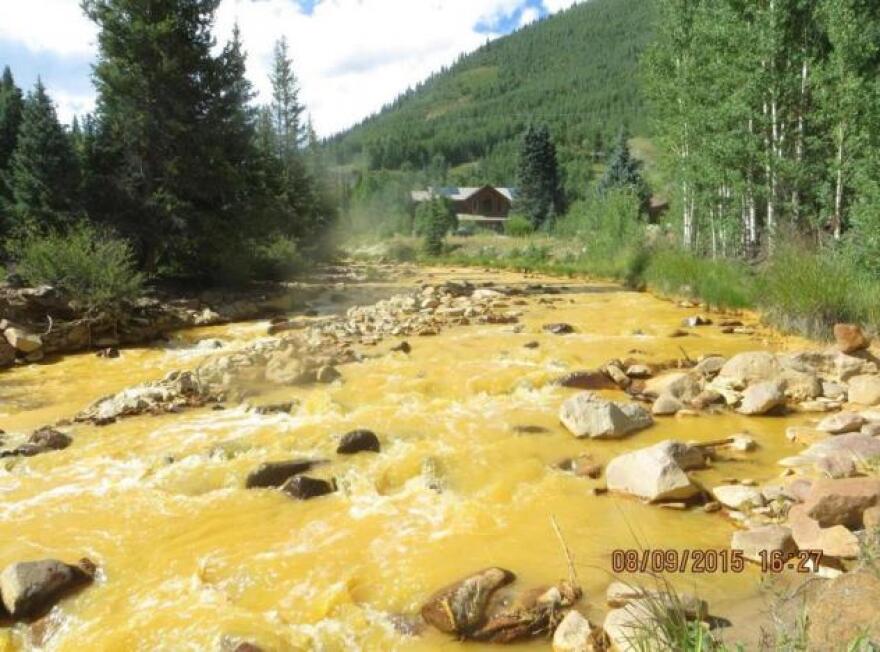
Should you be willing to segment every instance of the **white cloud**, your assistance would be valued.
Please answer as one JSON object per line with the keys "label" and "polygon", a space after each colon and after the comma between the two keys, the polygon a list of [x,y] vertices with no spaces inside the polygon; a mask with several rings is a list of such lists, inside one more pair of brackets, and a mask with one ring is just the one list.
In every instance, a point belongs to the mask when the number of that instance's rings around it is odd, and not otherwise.
{"label": "white cloud", "polygon": [[[378,109],[406,89],[498,34],[477,31],[477,25],[492,25],[513,15],[527,0],[320,0],[307,15],[296,0],[223,0],[217,15],[217,33],[221,41],[227,38],[238,21],[247,53],[249,76],[263,99],[269,98],[268,74],[275,40],[286,35],[302,89],[302,97],[321,135],[328,135],[350,126]],[[78,0],[0,0],[0,40],[21,45],[36,53],[93,58],[95,53],[96,29],[81,13]],[[63,82],[48,85],[59,106],[59,114],[66,119],[93,106],[93,99],[65,90]],[[520,15],[520,26],[537,19],[540,12],[529,6]],[[545,7],[554,10],[570,5],[573,0],[542,0]]]}
{"label": "white cloud", "polygon": [[96,36],[95,26],[84,15],[77,0],[0,0],[0,41],[9,41],[23,45],[33,52],[49,52],[65,56],[78,55],[91,55],[94,51]]}
{"label": "white cloud", "polygon": [[529,7],[522,12],[519,22],[519,26],[522,27],[533,22],[539,18],[541,14],[539,10],[533,7]]}
{"label": "white cloud", "polygon": [[575,4],[585,0],[543,0],[543,5],[549,12],[554,13],[560,10],[568,8]]}
{"label": "white cloud", "polygon": [[52,87],[48,89],[52,99],[55,103],[58,116],[61,122],[69,124],[71,123],[75,115],[82,116],[93,111],[95,104],[95,98],[93,94],[87,95],[70,93],[62,88]]}

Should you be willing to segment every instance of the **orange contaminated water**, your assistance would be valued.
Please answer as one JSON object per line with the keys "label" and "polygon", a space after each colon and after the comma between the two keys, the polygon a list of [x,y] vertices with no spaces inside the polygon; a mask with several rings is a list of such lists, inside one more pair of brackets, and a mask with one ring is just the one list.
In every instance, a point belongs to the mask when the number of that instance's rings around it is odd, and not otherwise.
{"label": "orange contaminated water", "polygon": [[[580,607],[594,621],[601,622],[614,548],[727,549],[734,526],[720,514],[662,509],[624,497],[591,495],[603,482],[570,476],[553,468],[563,458],[590,452],[599,461],[665,439],[709,441],[748,429],[761,447],[695,475],[709,487],[727,477],[771,480],[781,473],[776,461],[799,450],[784,438],[784,428],[805,418],[749,418],[733,415],[661,418],[653,428],[618,441],[577,440],[557,423],[559,404],[574,392],[551,383],[566,371],[593,368],[613,358],[637,357],[649,362],[710,353],[804,348],[808,343],[760,329],[756,335],[722,335],[716,327],[694,328],[690,337],[672,338],[668,334],[698,310],[603,283],[471,270],[419,269],[397,281],[335,287],[323,297],[322,311],[330,315],[352,303],[456,278],[519,286],[540,282],[565,288],[552,304],[527,295],[519,332],[509,325],[459,326],[432,337],[411,337],[412,354],[387,352],[399,339],[362,349],[365,360],[340,367],[344,381],[329,385],[278,388],[253,402],[299,399],[301,406],[293,415],[258,415],[242,406],[127,419],[104,428],[81,424],[68,428],[75,443],[64,451],[0,463],[0,565],[25,559],[90,557],[101,569],[95,584],[57,606],[42,649],[56,651],[217,650],[223,636],[239,637],[271,650],[477,650],[482,645],[461,643],[430,629],[418,638],[397,633],[390,616],[415,613],[433,590],[491,564],[515,571],[519,588],[550,584],[566,577],[566,562],[549,521],[554,515],[573,554],[585,597]],[[73,415],[96,398],[176,369],[193,368],[213,352],[193,348],[198,339],[219,338],[228,352],[266,335],[265,321],[186,331],[166,345],[124,350],[116,361],[83,354],[0,374],[0,428],[23,432]],[[338,479],[338,494],[299,503],[274,490],[244,490],[245,475],[263,462],[309,456],[331,460],[317,474]],[[759,570],[750,565],[742,574],[682,575],[671,578],[678,587],[699,592],[717,615],[736,614],[761,598]],[[341,459],[334,454],[337,436],[356,427],[378,432],[383,452]],[[0,631],[0,651],[33,649],[34,634],[21,626]],[[540,330],[548,322],[570,322],[578,332],[561,338]],[[514,426],[544,426],[546,434],[519,434]],[[508,649],[551,649],[546,639]],[[732,617],[736,636],[749,634],[750,626]],[[541,343],[537,349],[523,348],[532,339]]]}

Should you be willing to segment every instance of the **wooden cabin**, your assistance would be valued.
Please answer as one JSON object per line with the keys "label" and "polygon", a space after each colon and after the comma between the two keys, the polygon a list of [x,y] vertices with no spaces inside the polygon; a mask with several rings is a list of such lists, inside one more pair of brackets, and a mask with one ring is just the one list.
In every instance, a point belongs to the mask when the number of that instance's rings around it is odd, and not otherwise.
{"label": "wooden cabin", "polygon": [[451,187],[431,188],[411,192],[411,198],[414,203],[426,202],[436,197],[446,197],[452,201],[460,225],[470,224],[502,231],[509,216],[516,193],[515,189],[496,187],[489,185],[479,187]]}

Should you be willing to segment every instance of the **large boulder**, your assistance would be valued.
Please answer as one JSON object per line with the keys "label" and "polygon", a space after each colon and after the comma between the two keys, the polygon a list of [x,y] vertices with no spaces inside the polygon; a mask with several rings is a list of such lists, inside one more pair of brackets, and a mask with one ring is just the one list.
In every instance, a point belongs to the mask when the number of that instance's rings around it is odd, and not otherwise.
{"label": "large boulder", "polygon": [[607,486],[610,490],[624,492],[653,502],[676,500],[686,500],[701,492],[700,487],[694,484],[685,472],[685,468],[692,465],[694,461],[691,454],[685,452],[689,447],[676,442],[664,441],[653,446],[616,457],[607,465],[605,473]]}
{"label": "large boulder", "polygon": [[794,554],[797,550],[790,528],[773,524],[746,530],[738,530],[732,535],[731,549],[742,551],[744,557],[753,561],[762,561],[762,553],[766,554],[777,550],[786,554]]}
{"label": "large boulder", "polygon": [[880,404],[880,376],[874,375],[859,375],[849,379],[848,390],[848,400],[853,403],[868,406],[874,406]]}
{"label": "large boulder", "polygon": [[789,370],[784,370],[779,378],[783,384],[785,394],[787,398],[797,402],[812,400],[822,395],[823,391],[822,383],[814,373]]}
{"label": "large boulder", "polygon": [[641,406],[610,401],[590,392],[582,392],[566,400],[561,407],[559,417],[562,424],[578,438],[588,437],[593,438],[617,438],[650,426],[653,422],[652,418]]}
{"label": "large boulder", "polygon": [[744,385],[772,380],[778,377],[782,370],[781,365],[774,354],[762,351],[741,353],[734,356],[724,364],[718,375],[722,377],[733,379]]}
{"label": "large boulder", "polygon": [[29,332],[21,328],[12,326],[5,329],[3,334],[7,342],[16,350],[24,354],[31,354],[41,349],[43,345],[42,338],[38,335]]}
{"label": "large boulder", "polygon": [[421,610],[422,617],[430,624],[442,632],[464,636],[478,629],[486,619],[486,611],[491,597],[499,589],[515,581],[515,574],[503,568],[491,567],[474,574],[439,590],[428,599]]}
{"label": "large boulder", "polygon": [[847,354],[866,349],[870,345],[870,341],[865,335],[859,326],[855,324],[838,323],[834,327],[833,331],[837,347],[840,351]]}
{"label": "large boulder", "polygon": [[[870,567],[843,574],[826,583],[812,601],[809,610],[809,632],[810,650],[817,651],[842,649],[841,644],[848,644],[857,640],[869,640],[876,643],[880,638],[880,609],[876,608],[880,601],[880,576]],[[859,648],[851,646],[846,649],[877,649],[869,645]]]}
{"label": "large boulder", "polygon": [[860,529],[863,525],[863,513],[869,508],[880,504],[880,479],[864,477],[862,478],[830,479],[824,478],[816,480],[813,484],[804,505],[809,517],[813,519],[822,527],[841,525],[851,529]]}
{"label": "large boulder", "polygon": [[763,415],[777,408],[785,403],[785,395],[783,389],[783,384],[777,381],[767,381],[755,383],[751,385],[744,391],[741,404],[737,411],[746,415]]}
{"label": "large boulder", "polygon": [[824,462],[829,462],[861,464],[865,460],[880,456],[880,440],[864,433],[856,432],[826,438],[815,443],[798,455],[780,460],[779,465],[791,468],[805,468],[816,467]]}
{"label": "large boulder", "polygon": [[791,530],[792,537],[799,549],[804,550],[821,550],[826,556],[848,559],[856,558],[860,551],[859,541],[855,534],[841,524],[825,528],[821,527],[817,521],[809,516],[807,505],[795,505],[790,508],[788,515],[788,524]]}
{"label": "large boulder", "polygon": [[14,563],[8,566],[0,574],[0,595],[7,611],[15,618],[28,618],[37,616],[49,609],[66,593],[93,580],[93,568],[90,561],[82,567],[70,565],[57,560],[46,560]]}

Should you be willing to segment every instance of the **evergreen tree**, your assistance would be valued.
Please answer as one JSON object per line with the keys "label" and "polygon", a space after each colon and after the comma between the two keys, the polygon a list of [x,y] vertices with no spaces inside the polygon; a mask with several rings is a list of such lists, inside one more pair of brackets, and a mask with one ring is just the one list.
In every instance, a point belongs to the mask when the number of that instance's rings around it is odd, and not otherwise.
{"label": "evergreen tree", "polygon": [[[104,176],[113,204],[105,206],[102,219],[116,222],[135,242],[147,271],[155,271],[161,266],[174,273],[217,276],[210,265],[218,260],[218,251],[241,252],[246,229],[254,226],[243,212],[251,191],[247,187],[248,164],[252,161],[253,116],[247,105],[251,96],[250,86],[244,76],[244,59],[238,36],[216,56],[211,32],[215,12],[221,0],[159,0],[150,4],[139,0],[84,0],[88,16],[99,25],[99,57],[93,73],[98,91],[97,167]],[[211,250],[215,255],[206,263],[204,257]],[[228,262],[227,256],[219,254],[220,262]]]}
{"label": "evergreen tree", "polygon": [[518,182],[518,210],[527,216],[536,230],[552,216],[561,215],[563,211],[562,198],[555,146],[552,141],[548,129],[544,126],[529,126],[523,137],[520,152]]}
{"label": "evergreen tree", "polygon": [[626,133],[621,131],[614,150],[609,159],[603,176],[598,183],[597,190],[601,196],[613,189],[624,189],[630,191],[638,198],[642,211],[647,209],[651,194],[647,184],[641,174],[641,162],[635,159],[631,154]]}
{"label": "evergreen tree", "polygon": [[11,158],[16,146],[23,109],[23,103],[22,92],[15,84],[10,68],[6,65],[0,83],[0,216],[3,212],[3,204],[11,199],[10,192],[5,182],[8,172]]}
{"label": "evergreen tree", "polygon": [[286,38],[281,38],[275,45],[271,78],[273,92],[271,108],[277,140],[278,156],[284,162],[294,159],[305,142],[306,134],[301,120],[304,108],[299,99],[299,82],[293,68],[293,62],[289,54],[289,46]]}
{"label": "evergreen tree", "polygon": [[79,180],[79,166],[69,136],[58,121],[55,108],[40,80],[25,100],[16,148],[11,158],[9,174],[9,184],[12,197],[11,208],[12,228],[44,232],[61,227],[71,221],[78,208],[77,200]]}

